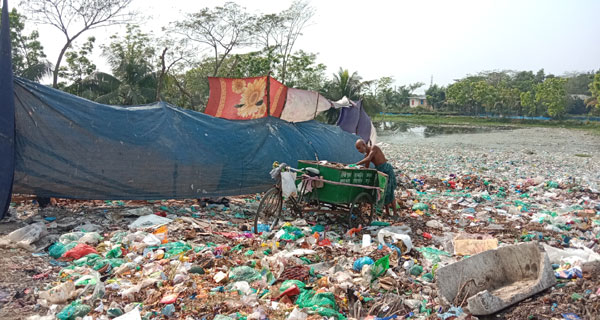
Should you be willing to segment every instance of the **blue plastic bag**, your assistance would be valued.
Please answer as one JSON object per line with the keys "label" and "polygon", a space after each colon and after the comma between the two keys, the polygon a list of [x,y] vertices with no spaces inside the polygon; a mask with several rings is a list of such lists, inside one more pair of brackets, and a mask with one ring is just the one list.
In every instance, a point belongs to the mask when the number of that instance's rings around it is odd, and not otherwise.
{"label": "blue plastic bag", "polygon": [[374,261],[369,257],[363,257],[356,260],[353,265],[353,269],[356,271],[360,272],[362,269],[364,265],[373,265],[374,263]]}

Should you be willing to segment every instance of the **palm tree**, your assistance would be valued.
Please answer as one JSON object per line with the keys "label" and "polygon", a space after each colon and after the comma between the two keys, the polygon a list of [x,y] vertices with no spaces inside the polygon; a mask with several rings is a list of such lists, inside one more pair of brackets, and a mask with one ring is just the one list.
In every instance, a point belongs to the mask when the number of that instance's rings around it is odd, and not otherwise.
{"label": "palm tree", "polygon": [[28,66],[24,69],[15,71],[15,75],[32,81],[39,82],[43,78],[51,74],[52,70],[52,64],[47,61],[41,61]]}
{"label": "palm tree", "polygon": [[339,96],[338,99],[340,99],[345,96],[352,100],[356,100],[360,98],[361,89],[364,84],[361,77],[356,72],[350,73],[348,69],[344,69],[340,67],[337,74],[334,74],[333,83],[334,88]]}
{"label": "palm tree", "polygon": [[113,42],[108,46],[104,48],[104,55],[107,59],[112,69],[112,74],[97,72],[82,81],[82,96],[106,104],[133,105],[149,103],[156,100],[157,74],[154,70],[152,59],[154,55],[154,48],[149,45],[150,41],[149,37],[141,32],[137,26],[127,25],[127,35],[122,39],[113,36]]}

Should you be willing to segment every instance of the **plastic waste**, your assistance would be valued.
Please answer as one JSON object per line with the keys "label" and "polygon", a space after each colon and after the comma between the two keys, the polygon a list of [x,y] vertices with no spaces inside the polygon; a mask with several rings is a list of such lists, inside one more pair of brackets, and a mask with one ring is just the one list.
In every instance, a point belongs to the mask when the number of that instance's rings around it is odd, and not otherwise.
{"label": "plastic waste", "polygon": [[166,225],[163,225],[153,232],[153,236],[154,234],[163,244],[168,243],[168,229]]}
{"label": "plastic waste", "polygon": [[279,290],[281,294],[281,292],[283,292],[289,288],[295,286],[302,290],[307,286],[303,283],[304,282],[297,280],[294,279],[290,280],[285,280],[281,285]]}
{"label": "plastic waste", "polygon": [[367,234],[364,234],[362,240],[362,244],[361,248],[363,249],[368,248],[371,244],[371,235]]}
{"label": "plastic waste", "polygon": [[98,254],[98,252],[92,247],[86,244],[77,244],[76,246],[69,250],[64,253],[62,257],[63,259],[72,260],[76,260],[89,254]]}
{"label": "plastic waste", "polygon": [[371,226],[380,226],[385,227],[390,226],[390,223],[389,222],[381,221],[372,221],[370,225]]}
{"label": "plastic waste", "polygon": [[0,247],[21,248],[30,251],[34,251],[37,249],[32,244],[47,234],[46,225],[42,222],[38,222],[13,231],[7,235],[0,239]]}
{"label": "plastic waste", "polygon": [[252,293],[251,287],[247,281],[237,281],[231,285],[231,290],[233,291],[237,291],[243,294],[244,295],[248,295]]}
{"label": "plastic waste", "polygon": [[131,230],[150,228],[154,228],[171,223],[173,220],[167,218],[161,217],[157,215],[152,214],[150,215],[142,216],[138,218],[128,226]]}
{"label": "plastic waste", "polygon": [[418,276],[422,274],[423,272],[423,267],[419,265],[415,265],[411,267],[409,273],[414,276]]}
{"label": "plastic waste", "polygon": [[281,175],[282,195],[287,198],[291,196],[295,196],[297,193],[297,187],[295,182],[296,180],[296,174],[297,173],[288,171],[289,172],[282,172]]}
{"label": "plastic waste", "polygon": [[296,301],[297,305],[302,308],[309,307],[326,307],[334,309],[337,309],[337,306],[335,302],[335,295],[331,292],[325,292],[317,293],[313,290],[306,290],[301,292]]}
{"label": "plastic waste", "polygon": [[213,279],[216,283],[220,283],[221,282],[227,278],[227,274],[221,271],[219,271],[213,278]]}
{"label": "plastic waste", "polygon": [[250,267],[246,266],[240,266],[231,269],[228,275],[229,279],[233,281],[241,281],[252,282],[261,279],[261,274],[256,270]]}
{"label": "plastic waste", "polygon": [[49,255],[53,258],[57,259],[61,257],[67,250],[63,244],[59,242],[57,242],[50,246],[48,252],[49,250]]}
{"label": "plastic waste", "polygon": [[550,263],[555,263],[559,264],[564,263],[568,263],[572,264],[589,262],[594,261],[600,261],[600,254],[596,253],[591,249],[584,247],[580,249],[572,248],[561,249],[555,248],[546,244],[543,244],[544,249],[548,255]]}
{"label": "plastic waste", "polygon": [[177,300],[178,294],[176,293],[169,293],[171,294],[166,294],[160,301],[160,303],[165,304],[173,304]]}
{"label": "plastic waste", "polygon": [[165,306],[161,309],[161,314],[167,317],[171,317],[174,315],[175,311],[175,307],[173,304],[169,304]]}
{"label": "plastic waste", "polygon": [[455,317],[459,317],[464,313],[461,307],[451,307],[448,311],[442,314],[439,314],[440,319],[444,320]]}
{"label": "plastic waste", "polygon": [[[266,224],[258,224],[257,227],[256,233],[269,232],[270,230],[270,226]],[[254,230],[253,231],[254,233]]]}
{"label": "plastic waste", "polygon": [[79,317],[83,317],[91,311],[91,307],[89,305],[83,304],[78,299],[61,310],[56,316],[59,320],[74,320]]}
{"label": "plastic waste", "polygon": [[287,289],[282,292],[281,293],[275,300],[278,300],[285,296],[289,297],[298,295],[302,292],[301,291],[296,285],[294,285],[287,288]]}
{"label": "plastic waste", "polygon": [[422,247],[415,249],[420,252],[422,253],[425,258],[434,264],[441,261],[440,256],[451,256],[451,254],[442,250],[430,247]]}
{"label": "plastic waste", "polygon": [[112,319],[115,320],[142,320],[140,313],[140,311],[137,307],[135,308],[134,308],[130,311],[122,315]]}
{"label": "plastic waste", "polygon": [[153,209],[149,207],[141,207],[137,208],[133,208],[128,210],[123,211],[122,214],[124,216],[144,216],[153,214]]}
{"label": "plastic waste", "polygon": [[357,259],[356,259],[354,263],[353,264],[353,270],[360,272],[365,265],[370,265],[374,264],[374,261],[369,257],[362,257]]}
{"label": "plastic waste", "polygon": [[161,244],[162,242],[156,235],[152,234],[147,234],[142,241],[149,246],[157,246]]}
{"label": "plastic waste", "polygon": [[75,286],[72,281],[68,281],[52,288],[46,291],[39,292],[39,298],[44,299],[53,304],[61,304],[66,302],[70,300],[78,295],[78,291],[75,290]]}
{"label": "plastic waste", "polygon": [[287,320],[306,320],[308,316],[309,315],[301,311],[297,308],[293,308],[295,309],[290,313],[286,319]]}
{"label": "plastic waste", "polygon": [[377,234],[377,238],[380,244],[387,245],[385,238],[388,237],[393,241],[387,243],[393,244],[401,240],[406,248],[406,252],[402,252],[402,254],[408,253],[412,248],[412,241],[408,233],[410,233],[410,228],[403,226],[401,227],[386,227],[379,230]]}
{"label": "plastic waste", "polygon": [[417,204],[413,205],[412,210],[415,211],[419,210],[421,211],[425,211],[429,209],[429,206],[427,204],[423,203],[415,203]]}
{"label": "plastic waste", "polygon": [[555,277],[561,279],[572,279],[581,278],[584,276],[580,267],[571,267],[573,268],[555,270]]}
{"label": "plastic waste", "polygon": [[389,268],[389,255],[387,255],[379,259],[375,262],[371,268],[371,272],[372,272],[374,278],[377,278],[386,273],[386,272]]}

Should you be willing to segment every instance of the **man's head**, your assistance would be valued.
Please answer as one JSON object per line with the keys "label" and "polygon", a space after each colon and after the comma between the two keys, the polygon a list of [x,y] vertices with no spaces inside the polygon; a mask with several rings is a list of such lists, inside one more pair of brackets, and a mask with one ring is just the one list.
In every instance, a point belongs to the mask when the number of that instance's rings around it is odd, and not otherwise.
{"label": "man's head", "polygon": [[355,144],[356,148],[359,152],[363,153],[363,154],[367,152],[368,148],[364,140],[362,139],[358,139]]}

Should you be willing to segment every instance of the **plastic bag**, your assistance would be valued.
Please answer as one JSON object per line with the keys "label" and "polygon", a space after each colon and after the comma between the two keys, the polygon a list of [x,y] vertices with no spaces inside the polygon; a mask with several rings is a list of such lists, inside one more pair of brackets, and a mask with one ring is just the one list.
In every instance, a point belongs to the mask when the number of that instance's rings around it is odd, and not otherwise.
{"label": "plastic bag", "polygon": [[84,236],[86,234],[83,232],[69,232],[71,233],[66,233],[61,235],[59,238],[59,242],[60,242],[65,245],[73,242],[77,242],[80,238]]}
{"label": "plastic bag", "polygon": [[364,257],[356,259],[353,265],[353,270],[360,272],[362,269],[364,265],[370,265],[374,264],[374,261],[369,257]]}
{"label": "plastic bag", "polygon": [[78,300],[76,300],[69,305],[62,309],[56,316],[59,320],[73,320],[79,317],[83,317],[92,310],[89,305],[83,304]]}
{"label": "plastic bag", "polygon": [[168,243],[168,229],[166,225],[163,225],[153,232],[154,235],[160,240],[162,244]]}
{"label": "plastic bag", "polygon": [[157,227],[168,224],[173,221],[172,219],[161,217],[157,215],[152,214],[152,215],[141,216],[129,225],[129,229],[143,229],[153,227]]}
{"label": "plastic bag", "polygon": [[258,280],[262,278],[260,273],[256,270],[250,267],[246,266],[240,266],[234,268],[230,270],[229,275],[229,279],[233,281],[246,281],[250,283],[251,282]]}
{"label": "plastic bag", "polygon": [[286,319],[287,320],[306,320],[308,316],[307,314],[301,311],[297,308],[295,308],[289,315]]}
{"label": "plastic bag", "polygon": [[377,278],[384,274],[389,268],[389,255],[387,255],[377,260],[372,267],[371,270],[372,273],[374,278]]}
{"label": "plastic bag", "polygon": [[15,247],[22,248],[26,250],[33,251],[37,248],[31,245],[38,240],[43,236],[47,234],[46,225],[42,222],[38,222],[40,223],[35,223],[16,230],[3,237],[0,243],[1,245],[9,247]]}
{"label": "plastic bag", "polygon": [[282,172],[281,174],[282,192],[283,197],[287,197],[294,196],[297,194],[296,183],[295,185],[296,177],[296,173],[294,172]]}
{"label": "plastic bag", "polygon": [[429,209],[428,205],[424,203],[417,203],[413,205],[412,210],[415,211],[419,210],[421,211],[425,211]]}
{"label": "plastic bag", "polygon": [[301,290],[304,290],[306,286],[302,281],[296,280],[285,280],[281,285],[279,290],[280,292],[280,293],[295,285]]}
{"label": "plastic bag", "polygon": [[50,246],[48,252],[49,250],[49,255],[53,258],[57,259],[61,257],[67,250],[63,244],[59,242],[57,242]]}
{"label": "plastic bag", "polygon": [[326,317],[335,317],[339,320],[346,319],[346,317],[342,314],[335,310],[330,308],[320,307],[316,307],[312,309],[320,315]]}
{"label": "plastic bag", "polygon": [[441,255],[448,256],[452,256],[451,254],[445,251],[430,247],[422,247],[415,250],[419,251],[427,260],[434,264],[441,261],[440,257]]}
{"label": "plastic bag", "polygon": [[46,291],[39,292],[39,298],[44,299],[53,304],[61,304],[66,302],[79,294],[75,289],[74,283],[72,281],[68,281],[52,288]]}
{"label": "plastic bag", "polygon": [[86,244],[77,244],[77,245],[63,254],[62,258],[68,259],[69,260],[73,260],[80,259],[80,258],[92,253],[97,254],[99,253],[92,247]]}
{"label": "plastic bag", "polygon": [[335,302],[335,295],[331,292],[316,293],[314,290],[306,290],[301,292],[296,301],[296,304],[302,308],[315,307],[327,307],[337,309],[337,306]]}
{"label": "plastic bag", "polygon": [[385,227],[378,231],[377,236],[379,243],[383,245],[388,245],[385,241],[386,236],[392,238],[392,244],[398,242],[396,241],[401,240],[406,248],[406,252],[402,252],[403,255],[411,251],[412,247],[412,241],[408,233],[410,233],[410,228],[406,227]]}

